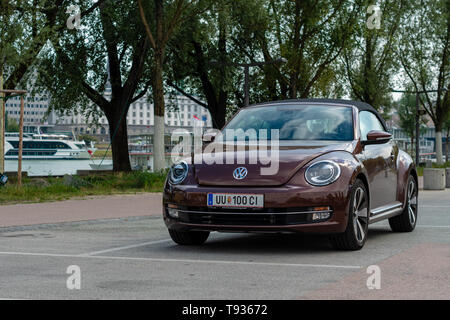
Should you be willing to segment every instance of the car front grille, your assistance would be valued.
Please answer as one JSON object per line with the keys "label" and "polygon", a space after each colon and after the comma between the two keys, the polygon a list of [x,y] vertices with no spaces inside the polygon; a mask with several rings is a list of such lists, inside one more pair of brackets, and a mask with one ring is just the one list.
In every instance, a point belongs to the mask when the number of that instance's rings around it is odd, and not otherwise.
{"label": "car front grille", "polygon": [[[224,225],[247,226],[281,226],[320,222],[325,220],[313,220],[313,211],[309,208],[285,208],[247,209],[240,210],[236,209],[197,207],[191,208],[178,208],[178,221],[185,223],[211,225]],[[331,217],[332,210],[328,211]]]}

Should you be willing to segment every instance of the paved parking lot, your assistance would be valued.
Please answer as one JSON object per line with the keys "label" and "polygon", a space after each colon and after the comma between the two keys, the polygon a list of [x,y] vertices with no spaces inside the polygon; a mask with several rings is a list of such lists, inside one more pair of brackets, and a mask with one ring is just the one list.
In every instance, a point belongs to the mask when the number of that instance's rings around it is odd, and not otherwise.
{"label": "paved parking lot", "polygon": [[[450,190],[436,192],[422,191],[420,197],[420,215],[417,229],[412,233],[392,233],[386,223],[371,225],[369,239],[363,250],[356,252],[342,252],[333,250],[325,237],[293,235],[213,234],[205,245],[198,247],[180,247],[171,242],[160,216],[134,217],[34,226],[0,228],[0,298],[5,299],[231,299],[301,299],[330,298],[358,299],[371,298],[402,299],[450,299]],[[72,265],[80,266],[81,274],[81,290],[68,290],[66,284],[67,268]],[[368,290],[366,282],[369,275],[366,271],[369,265],[378,265],[381,271],[381,289]]]}

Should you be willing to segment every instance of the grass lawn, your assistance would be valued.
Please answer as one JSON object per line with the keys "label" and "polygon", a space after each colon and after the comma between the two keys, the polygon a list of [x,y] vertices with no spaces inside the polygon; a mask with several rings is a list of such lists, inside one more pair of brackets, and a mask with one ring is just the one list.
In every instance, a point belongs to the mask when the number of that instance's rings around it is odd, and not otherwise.
{"label": "grass lawn", "polygon": [[18,187],[14,180],[11,179],[6,186],[0,188],[0,205],[29,202],[42,202],[66,200],[71,198],[101,195],[149,192],[162,192],[166,176],[166,173],[132,172],[128,173],[94,174],[87,176],[72,176],[58,177],[36,178],[24,178],[22,187]]}

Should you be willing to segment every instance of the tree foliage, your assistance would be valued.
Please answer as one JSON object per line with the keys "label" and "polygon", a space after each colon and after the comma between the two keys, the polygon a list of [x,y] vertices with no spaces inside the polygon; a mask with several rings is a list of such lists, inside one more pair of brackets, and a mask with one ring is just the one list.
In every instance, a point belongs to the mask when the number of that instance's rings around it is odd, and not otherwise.
{"label": "tree foliage", "polygon": [[[380,29],[368,28],[368,7],[374,3],[368,0],[123,0],[100,0],[80,1],[82,22],[81,30],[68,30],[66,8],[76,2],[68,0],[1,0],[0,5],[0,66],[6,76],[6,87],[12,89],[24,84],[25,74],[38,74],[37,88],[48,92],[51,98],[51,108],[62,114],[82,113],[94,120],[104,114],[109,121],[115,170],[130,170],[128,155],[126,117],[130,103],[148,94],[154,103],[155,116],[160,118],[155,125],[155,151],[160,159],[164,152],[164,122],[158,121],[165,116],[165,97],[176,91],[210,110],[215,128],[223,127],[228,117],[244,104],[244,71],[241,64],[265,62],[250,69],[250,101],[254,103],[271,100],[317,97],[349,97],[369,103],[381,111],[387,112],[391,101],[390,89],[401,83],[406,87],[411,82],[413,91],[437,89],[436,93],[421,94],[421,102],[439,132],[444,129],[444,122],[450,111],[450,69],[449,64],[450,0],[423,0],[377,1],[381,12]],[[412,126],[411,96],[404,96],[398,110],[403,126],[408,132]],[[108,82],[111,89],[111,95],[104,95]],[[287,63],[276,63],[282,57]],[[404,80],[399,74],[404,70]]]}
{"label": "tree foliage", "polygon": [[[344,49],[341,59],[346,76],[347,86],[353,99],[367,102],[383,113],[388,114],[391,103],[391,90],[394,86],[394,77],[399,70],[399,64],[396,58],[396,51],[398,43],[398,35],[401,19],[405,14],[407,0],[395,1],[390,1],[386,0],[377,2],[377,10],[368,10],[373,1],[363,0],[361,5],[361,9],[351,37],[351,44]],[[372,18],[379,18],[379,26],[373,24]]]}
{"label": "tree foliage", "polygon": [[[75,112],[98,118],[99,113],[105,115],[108,121],[112,146],[114,170],[119,171],[127,171],[131,170],[128,153],[128,146],[126,117],[130,104],[145,95],[151,83],[151,67],[149,51],[149,41],[146,37],[141,22],[135,18],[139,15],[136,1],[130,0],[122,1],[103,1],[93,13],[84,17],[82,21],[82,28],[78,30],[64,29],[46,50],[42,54],[39,75],[40,85],[50,93],[52,108],[62,113],[70,114]],[[111,95],[104,95],[107,82],[111,87]]]}
{"label": "tree foliage", "polygon": [[[413,148],[414,141],[416,128],[416,95],[411,93],[404,93],[401,98],[395,105],[399,119],[399,124],[406,134],[410,138],[411,144],[411,148]],[[420,129],[421,134],[425,133],[424,122],[421,118]]]}
{"label": "tree foliage", "polygon": [[[437,131],[440,131],[447,114],[450,110],[449,98],[450,82],[450,0],[416,0],[410,2],[409,13],[402,21],[401,28],[401,42],[399,50],[398,58],[402,65],[408,79],[413,84],[415,91],[426,91],[421,96],[422,102],[428,114],[435,124]],[[437,90],[437,92],[427,92],[430,90]]]}

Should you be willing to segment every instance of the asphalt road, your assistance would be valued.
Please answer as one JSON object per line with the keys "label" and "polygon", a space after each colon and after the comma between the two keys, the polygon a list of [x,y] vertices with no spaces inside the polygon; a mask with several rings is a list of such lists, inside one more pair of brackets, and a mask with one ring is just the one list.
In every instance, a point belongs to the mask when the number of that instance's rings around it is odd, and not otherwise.
{"label": "asphalt road", "polygon": [[[359,252],[342,252],[333,250],[325,237],[292,235],[213,234],[205,245],[198,247],[181,247],[171,242],[160,216],[133,217],[81,222],[0,228],[0,299],[314,299],[318,298],[331,299],[450,299],[450,190],[436,192],[422,191],[420,197],[420,214],[417,229],[412,233],[392,233],[385,222],[371,225],[367,245]],[[369,290],[367,286],[369,265],[377,265],[381,272],[381,288]],[[81,275],[81,288],[69,290],[67,268],[74,265],[79,266]]]}

